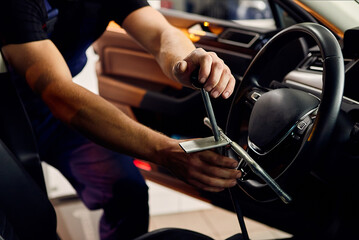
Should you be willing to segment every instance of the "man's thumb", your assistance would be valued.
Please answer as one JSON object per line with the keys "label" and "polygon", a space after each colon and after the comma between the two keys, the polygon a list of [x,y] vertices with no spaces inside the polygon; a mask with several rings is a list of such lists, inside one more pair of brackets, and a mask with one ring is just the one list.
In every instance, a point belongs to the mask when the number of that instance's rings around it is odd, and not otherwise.
{"label": "man's thumb", "polygon": [[176,75],[178,74],[182,74],[186,71],[187,67],[187,62],[183,60],[178,62],[177,62],[175,67],[175,71]]}

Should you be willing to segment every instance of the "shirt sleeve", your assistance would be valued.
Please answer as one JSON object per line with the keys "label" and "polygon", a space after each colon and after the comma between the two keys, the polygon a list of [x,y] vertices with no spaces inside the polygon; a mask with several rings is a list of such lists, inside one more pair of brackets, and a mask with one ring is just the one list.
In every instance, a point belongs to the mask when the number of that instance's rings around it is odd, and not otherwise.
{"label": "shirt sleeve", "polygon": [[121,25],[126,17],[131,13],[136,10],[143,7],[148,6],[149,6],[147,0],[114,0],[111,2],[116,4],[112,4],[116,6],[116,7],[112,9],[117,12],[113,12],[113,19],[111,19],[117,22],[117,23]]}
{"label": "shirt sleeve", "polygon": [[0,14],[0,45],[23,43],[40,40],[47,39],[46,26],[47,12],[43,0],[9,0],[5,1],[1,1]]}

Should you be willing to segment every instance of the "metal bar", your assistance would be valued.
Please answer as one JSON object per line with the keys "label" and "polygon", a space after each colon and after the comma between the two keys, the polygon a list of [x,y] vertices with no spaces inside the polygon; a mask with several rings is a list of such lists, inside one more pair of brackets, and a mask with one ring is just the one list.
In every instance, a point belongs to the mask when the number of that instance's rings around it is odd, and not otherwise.
{"label": "metal bar", "polygon": [[213,109],[210,98],[208,92],[201,88],[201,92],[204,103],[206,109],[207,115],[209,119],[211,125],[212,133],[213,131],[215,141],[219,141],[220,139],[220,135],[217,124]]}
{"label": "metal bar", "polygon": [[215,141],[213,136],[210,137],[204,138],[203,138],[182,142],[179,144],[186,153],[190,153],[202,151],[210,149],[214,149],[226,146],[228,143],[226,140],[222,139],[218,140],[220,141]]}
{"label": "metal bar", "polygon": [[268,173],[255,162],[243,148],[236,143],[232,141],[230,143],[232,150],[238,154],[238,155],[244,159],[253,172],[264,181],[265,181],[270,188],[275,192],[284,203],[288,204],[292,199],[288,194],[284,192],[278,184],[270,177]]}
{"label": "metal bar", "polygon": [[[225,139],[230,145],[232,149],[239,157],[243,158],[253,172],[265,182],[278,196],[283,202],[287,204],[292,201],[292,199],[288,194],[284,192],[281,188],[265,170],[253,160],[251,156],[239,145],[235,142],[233,142],[230,138],[226,136],[222,129],[219,128],[220,134],[221,134],[221,138]],[[205,125],[211,128],[210,121],[207,117],[204,120]]]}

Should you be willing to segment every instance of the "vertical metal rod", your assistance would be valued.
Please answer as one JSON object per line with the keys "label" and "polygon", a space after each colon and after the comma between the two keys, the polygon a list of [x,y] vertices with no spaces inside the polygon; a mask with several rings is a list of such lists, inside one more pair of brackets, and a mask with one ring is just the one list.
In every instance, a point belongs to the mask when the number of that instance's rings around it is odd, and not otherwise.
{"label": "vertical metal rod", "polygon": [[220,139],[220,135],[215,117],[213,109],[210,98],[208,92],[201,88],[201,92],[204,103],[206,110],[208,118],[209,118],[214,136],[215,141],[219,141]]}

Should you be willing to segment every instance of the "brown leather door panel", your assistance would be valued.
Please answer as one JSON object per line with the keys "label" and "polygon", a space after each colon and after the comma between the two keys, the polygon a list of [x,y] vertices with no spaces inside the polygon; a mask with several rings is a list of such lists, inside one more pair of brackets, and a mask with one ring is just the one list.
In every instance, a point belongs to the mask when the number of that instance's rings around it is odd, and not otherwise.
{"label": "brown leather door panel", "polygon": [[103,64],[103,74],[108,75],[123,76],[129,78],[134,78],[139,80],[153,82],[159,84],[167,85],[176,89],[180,89],[182,88],[180,84],[169,79],[165,76],[159,66],[155,60],[153,56],[145,52],[114,47],[109,46],[105,48],[103,52],[103,60],[105,64]]}
{"label": "brown leather door panel", "polygon": [[128,107],[139,107],[147,91],[158,92],[167,87],[177,90],[183,89],[181,85],[165,76],[153,56],[148,53],[121,28],[117,24],[111,23],[103,34],[93,45],[94,49],[99,56],[99,61],[96,67],[100,95],[114,104],[124,110],[123,106],[127,106],[125,112],[132,116],[132,114]]}

